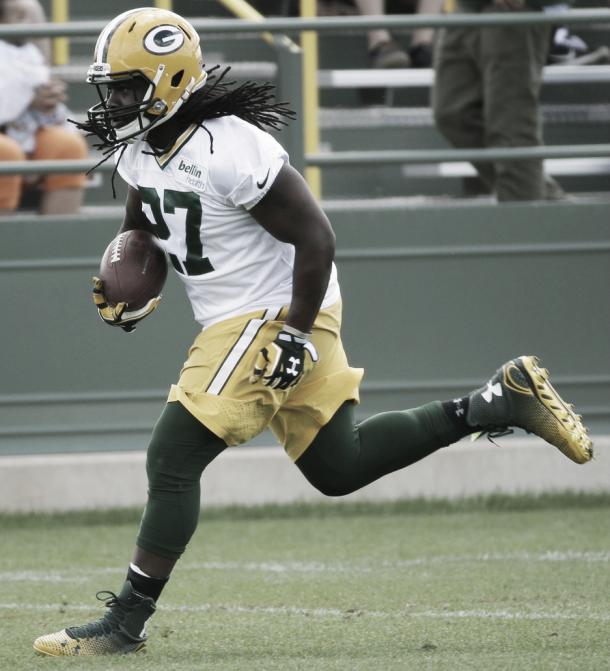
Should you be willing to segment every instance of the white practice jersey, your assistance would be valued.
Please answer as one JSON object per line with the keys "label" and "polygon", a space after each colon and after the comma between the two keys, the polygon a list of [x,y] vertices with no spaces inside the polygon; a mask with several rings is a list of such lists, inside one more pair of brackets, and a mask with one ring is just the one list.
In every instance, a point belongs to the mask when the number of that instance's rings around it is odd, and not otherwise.
{"label": "white practice jersey", "polygon": [[[179,138],[173,148],[161,157],[154,156],[149,145],[143,139],[128,145],[118,165],[118,172],[132,188],[139,190],[145,215],[153,223],[155,232],[185,286],[196,320],[204,326],[247,312],[289,305],[291,300],[294,247],[271,236],[248,212],[268,191],[289,155],[271,135],[234,116],[205,121],[205,128],[191,127]],[[331,277],[322,307],[332,305],[340,296],[334,264]]]}

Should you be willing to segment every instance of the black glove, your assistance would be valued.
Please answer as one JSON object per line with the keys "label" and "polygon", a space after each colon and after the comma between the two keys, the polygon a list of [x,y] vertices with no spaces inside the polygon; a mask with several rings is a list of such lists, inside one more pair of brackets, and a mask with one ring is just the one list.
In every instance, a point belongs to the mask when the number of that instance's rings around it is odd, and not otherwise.
{"label": "black glove", "polygon": [[318,360],[318,354],[313,344],[307,340],[309,335],[287,326],[278,333],[274,341],[261,349],[257,357],[250,379],[251,384],[262,379],[264,385],[283,390],[296,385],[303,375],[306,350],[314,363]]}
{"label": "black glove", "polygon": [[151,313],[158,306],[162,296],[158,296],[152,299],[142,308],[136,311],[127,311],[128,305],[124,302],[119,303],[114,307],[108,304],[107,300],[103,292],[103,281],[96,277],[93,277],[93,283],[92,296],[100,317],[107,325],[120,327],[127,332],[132,332],[136,327],[136,323]]}

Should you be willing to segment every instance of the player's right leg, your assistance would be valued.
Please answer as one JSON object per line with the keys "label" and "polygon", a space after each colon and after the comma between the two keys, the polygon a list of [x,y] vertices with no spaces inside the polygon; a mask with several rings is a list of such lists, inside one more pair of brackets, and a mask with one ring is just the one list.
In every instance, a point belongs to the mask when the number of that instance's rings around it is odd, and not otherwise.
{"label": "player's right leg", "polygon": [[200,504],[200,477],[205,468],[227,445],[197,420],[178,401],[167,404],[154,430],[147,456],[147,470],[149,486],[148,502],[142,519],[133,561],[127,572],[127,579],[118,594],[111,592],[98,592],[98,598],[106,603],[107,611],[101,618],[81,626],[72,626],[54,633],[39,637],[34,643],[34,648],[38,653],[49,656],[123,654],[140,650],[144,645],[147,638],[145,631],[146,622],[156,609],[156,602],[174,565],[183,552],[198,524]]}

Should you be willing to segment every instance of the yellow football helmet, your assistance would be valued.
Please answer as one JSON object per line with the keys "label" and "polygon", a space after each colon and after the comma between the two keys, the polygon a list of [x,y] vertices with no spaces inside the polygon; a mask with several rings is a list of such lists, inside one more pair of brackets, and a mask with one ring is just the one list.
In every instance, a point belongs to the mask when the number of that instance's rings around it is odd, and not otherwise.
{"label": "yellow football helmet", "polygon": [[[104,28],[97,41],[94,54],[94,61],[89,68],[86,81],[96,86],[101,102],[88,110],[89,128],[107,144],[129,141],[170,119],[190,97],[193,92],[204,86],[208,74],[204,71],[199,37],[190,23],[175,13],[152,7],[128,10],[115,18]],[[144,97],[135,104],[123,106],[109,105],[108,85],[131,81],[142,77],[148,84]]]}

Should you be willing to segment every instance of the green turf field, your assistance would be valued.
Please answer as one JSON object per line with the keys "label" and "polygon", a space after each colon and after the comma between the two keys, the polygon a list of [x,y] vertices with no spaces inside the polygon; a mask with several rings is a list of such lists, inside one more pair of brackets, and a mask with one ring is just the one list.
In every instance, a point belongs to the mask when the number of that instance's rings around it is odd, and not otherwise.
{"label": "green turf field", "polygon": [[491,499],[458,503],[350,504],[205,512],[195,539],[161,599],[160,610],[150,622],[147,652],[125,658],[37,658],[30,647],[34,637],[74,624],[82,624],[101,612],[93,596],[100,589],[119,590],[137,523],[135,513],[68,515],[56,517],[1,517],[0,669],[10,671],[38,669],[247,670],[367,671],[414,670],[610,670],[610,496],[584,497],[564,496],[539,499]]}

